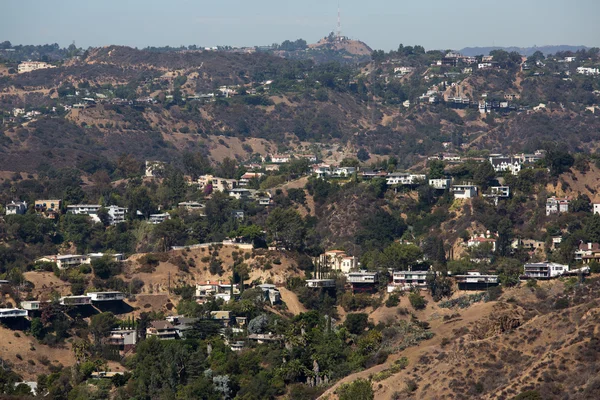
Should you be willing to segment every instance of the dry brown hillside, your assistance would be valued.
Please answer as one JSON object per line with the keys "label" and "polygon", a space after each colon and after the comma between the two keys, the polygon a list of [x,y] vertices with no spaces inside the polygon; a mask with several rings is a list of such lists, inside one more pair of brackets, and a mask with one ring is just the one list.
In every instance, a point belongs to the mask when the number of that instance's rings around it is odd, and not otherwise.
{"label": "dry brown hillside", "polygon": [[523,287],[507,290],[499,302],[477,303],[466,309],[439,309],[430,303],[428,311],[419,315],[420,320],[429,322],[435,337],[403,352],[391,356],[386,363],[347,377],[325,393],[323,398],[334,393],[339,383],[350,382],[358,378],[370,378],[387,369],[400,357],[408,357],[409,367],[373,384],[376,399],[510,399],[524,391],[535,390],[545,399],[600,399],[600,381],[597,377],[600,370],[600,305],[597,299],[600,289],[600,280],[596,277],[581,287],[572,289],[572,284],[558,281],[539,284],[538,288]]}

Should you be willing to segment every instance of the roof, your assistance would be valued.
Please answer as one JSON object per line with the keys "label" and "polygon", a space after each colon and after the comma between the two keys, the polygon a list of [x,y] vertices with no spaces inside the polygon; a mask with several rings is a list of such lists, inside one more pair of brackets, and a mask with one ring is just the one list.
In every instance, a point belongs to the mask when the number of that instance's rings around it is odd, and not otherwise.
{"label": "roof", "polygon": [[150,324],[151,327],[158,330],[174,329],[173,325],[170,322],[166,321],[152,321]]}

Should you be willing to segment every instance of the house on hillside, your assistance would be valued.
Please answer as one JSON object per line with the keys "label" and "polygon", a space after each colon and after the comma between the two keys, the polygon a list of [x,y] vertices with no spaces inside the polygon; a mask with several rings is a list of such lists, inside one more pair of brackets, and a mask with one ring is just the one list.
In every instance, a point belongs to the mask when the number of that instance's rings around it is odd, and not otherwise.
{"label": "house on hillside", "polygon": [[167,321],[152,321],[149,326],[146,330],[146,336],[150,337],[154,336],[161,340],[175,340],[178,336],[177,331],[171,323]]}
{"label": "house on hillside", "polygon": [[164,172],[166,167],[166,163],[161,161],[145,161],[145,176],[148,177],[158,177],[165,173]]}
{"label": "house on hillside", "polygon": [[262,284],[257,286],[259,288],[263,291],[264,296],[264,300],[270,302],[271,305],[279,304],[281,301],[281,295],[279,290],[275,285],[271,284]]}
{"label": "house on hillside", "polygon": [[588,243],[581,242],[578,247],[574,254],[574,258],[575,262],[583,262],[583,257],[587,256],[591,256],[595,253],[600,253],[600,244],[588,242]]}
{"label": "house on hillside", "polygon": [[519,171],[521,171],[522,165],[521,159],[517,157],[511,157],[490,157],[489,161],[494,169],[497,173],[509,171],[513,175],[518,175]]}
{"label": "house on hillside", "polygon": [[241,176],[238,183],[240,187],[245,187],[249,185],[251,180],[256,179],[254,180],[259,180],[263,175],[263,173],[257,172],[247,172]]}
{"label": "house on hillside", "polygon": [[397,185],[414,185],[420,182],[426,180],[426,175],[422,174],[414,174],[395,172],[397,173],[392,173],[387,176],[386,181],[388,186]]}
{"label": "house on hillside", "polygon": [[356,271],[345,274],[347,278],[347,282],[352,286],[353,293],[369,292],[371,293],[377,291],[377,286],[379,282],[379,275],[377,271],[368,271],[362,270],[360,271]]}
{"label": "house on hillside", "polygon": [[451,191],[454,195],[455,198],[460,199],[467,199],[472,198],[477,196],[478,190],[477,186],[470,184],[464,185],[451,185]]}
{"label": "house on hillside", "polygon": [[34,61],[23,61],[25,62],[21,62],[18,66],[18,73],[20,74],[30,72],[41,69],[55,68],[55,66],[47,63],[46,62]]}
{"label": "house on hillside", "polygon": [[109,224],[114,226],[115,225],[125,222],[125,217],[128,212],[128,208],[121,207],[112,205],[114,206],[111,206],[107,207],[107,209]]}
{"label": "house on hillside", "polygon": [[51,219],[55,219],[60,212],[62,204],[62,200],[59,199],[55,200],[36,200],[34,204],[34,208],[37,213],[42,214],[46,216]]}
{"label": "house on hillside", "polygon": [[569,211],[569,207],[570,199],[569,197],[559,198],[554,196],[547,199],[546,206],[546,215],[548,216],[554,214],[565,213]]}
{"label": "house on hillside", "polygon": [[348,256],[344,251],[340,250],[329,250],[319,256],[318,261],[324,270],[340,271],[343,273],[347,273],[353,270],[358,269],[359,265],[358,258],[353,256]]}
{"label": "house on hillside", "polygon": [[423,289],[427,289],[427,278],[428,274],[433,273],[429,271],[393,271],[392,276],[392,282],[388,285],[387,289],[388,293],[390,293],[397,290],[401,291],[410,290],[414,288]]}
{"label": "house on hillside", "polygon": [[149,223],[152,224],[156,225],[161,223],[169,219],[170,219],[170,214],[166,213],[161,213],[159,214],[151,214],[149,217]]}
{"label": "house on hillside", "polygon": [[452,182],[452,178],[439,178],[437,179],[429,179],[428,184],[433,188],[437,190],[445,190],[450,188]]}
{"label": "house on hillside", "polygon": [[491,287],[498,286],[499,282],[498,275],[492,275],[482,274],[479,272],[469,272],[465,275],[453,275],[458,285],[459,290],[486,290]]}
{"label": "house on hillside", "polygon": [[289,163],[291,160],[291,156],[287,155],[277,154],[273,154],[271,157],[271,162],[277,164]]}
{"label": "house on hillside", "polygon": [[524,269],[524,277],[528,279],[548,279],[560,276],[569,271],[569,266],[561,264],[545,261],[538,263],[531,263],[525,264]]}
{"label": "house on hillside", "polygon": [[110,334],[106,340],[106,344],[116,347],[121,355],[123,355],[134,349],[137,343],[137,330],[133,329],[113,329]]}
{"label": "house on hillside", "polygon": [[27,207],[28,207],[26,202],[16,201],[18,202],[12,201],[11,203],[6,205],[6,209],[5,214],[8,215],[21,215],[26,213],[27,211]]}
{"label": "house on hillside", "polygon": [[481,246],[479,245],[486,244],[486,243],[491,245],[491,248],[494,253],[496,250],[496,239],[491,236],[488,231],[488,234],[484,235],[484,234],[472,236],[467,242],[467,247],[471,248]]}

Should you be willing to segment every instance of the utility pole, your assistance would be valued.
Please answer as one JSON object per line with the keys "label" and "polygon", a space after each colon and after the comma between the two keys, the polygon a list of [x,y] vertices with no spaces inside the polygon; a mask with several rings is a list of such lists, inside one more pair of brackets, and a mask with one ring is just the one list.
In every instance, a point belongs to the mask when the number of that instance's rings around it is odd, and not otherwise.
{"label": "utility pole", "polygon": [[170,293],[171,278],[171,274],[169,270],[168,275],[168,293]]}

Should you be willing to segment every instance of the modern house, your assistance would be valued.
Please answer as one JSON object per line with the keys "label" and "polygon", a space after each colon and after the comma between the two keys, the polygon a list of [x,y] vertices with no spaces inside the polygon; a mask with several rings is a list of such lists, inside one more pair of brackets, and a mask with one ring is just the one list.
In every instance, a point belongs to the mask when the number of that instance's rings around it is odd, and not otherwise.
{"label": "modern house", "polygon": [[6,205],[6,209],[5,214],[8,215],[21,215],[26,213],[28,207],[26,202],[17,201],[19,202],[12,201],[11,203]]}
{"label": "modern house", "polygon": [[265,301],[268,301],[273,305],[277,304],[281,302],[281,296],[280,292],[275,285],[271,284],[261,284],[261,285],[256,286],[262,290],[265,298]]}
{"label": "modern house", "polygon": [[460,199],[467,199],[472,198],[477,196],[478,190],[477,186],[469,184],[465,185],[451,185],[451,191],[454,195],[455,198]]}
{"label": "modern house", "polygon": [[452,179],[448,178],[440,178],[436,179],[429,179],[428,184],[433,188],[437,190],[445,190],[450,188],[452,181]]}
{"label": "modern house", "polygon": [[554,196],[547,199],[546,206],[546,215],[548,216],[554,214],[564,213],[569,211],[569,204],[570,200],[568,197],[560,198]]}
{"label": "modern house", "polygon": [[72,306],[76,306],[91,305],[91,297],[89,296],[85,296],[81,295],[79,296],[65,296],[60,298],[59,302],[61,305]]}
{"label": "modern house", "polygon": [[593,206],[593,214],[600,214],[600,203],[594,203]]}
{"label": "modern house", "polygon": [[234,198],[238,200],[245,200],[250,198],[252,193],[250,190],[243,188],[235,188],[229,190],[229,196]]}
{"label": "modern house", "polygon": [[548,279],[560,276],[569,271],[569,266],[561,264],[549,262],[545,261],[545,262],[525,264],[524,269],[524,277],[528,279]]}
{"label": "modern house", "polygon": [[108,216],[110,226],[111,225],[117,225],[117,224],[125,222],[125,217],[128,211],[128,209],[123,207],[113,206],[109,206],[107,209]]}
{"label": "modern house", "polygon": [[336,284],[335,279],[308,279],[310,280],[306,280],[306,286],[310,288],[335,288]]}
{"label": "modern house", "polygon": [[149,337],[154,336],[161,340],[175,340],[178,336],[177,331],[171,323],[167,321],[152,321],[149,326],[146,330],[146,336]]}
{"label": "modern house", "polygon": [[149,223],[156,225],[161,223],[169,219],[170,219],[170,214],[166,213],[163,213],[159,214],[151,214],[149,218]]}
{"label": "modern house", "polygon": [[178,207],[190,211],[200,211],[204,209],[205,205],[198,202],[191,201],[189,202],[182,202],[178,203]]}
{"label": "modern house", "polygon": [[124,354],[135,348],[137,341],[137,331],[133,329],[116,329],[112,330],[106,341],[107,344],[117,347],[120,353],[120,354]]}
{"label": "modern house", "polygon": [[101,205],[78,204],[77,204],[75,205],[68,205],[67,208],[67,213],[79,215],[96,215],[100,209]]}
{"label": "modern house", "polygon": [[426,181],[426,175],[422,174],[397,173],[392,173],[387,176],[386,181],[387,185],[412,185],[416,184],[420,181]]}
{"label": "modern house", "polygon": [[378,272],[374,271],[367,271],[363,270],[361,271],[350,272],[346,274],[347,281],[352,287],[353,293],[364,292],[372,292],[376,291],[377,285],[379,281],[379,276]]}
{"label": "modern house", "polygon": [[465,275],[453,275],[458,285],[459,290],[485,290],[491,287],[498,286],[499,282],[498,275],[490,275],[482,274],[478,272],[469,272]]}
{"label": "modern house", "polygon": [[43,302],[39,301],[23,301],[21,302],[21,306],[24,310],[31,311],[36,311],[40,310],[41,304]]}
{"label": "modern house", "polygon": [[574,258],[575,262],[582,262],[585,256],[591,256],[595,253],[600,253],[600,244],[596,243],[585,243],[581,242],[578,248],[574,254]]}
{"label": "modern house", "polygon": [[90,297],[93,302],[100,302],[119,301],[123,301],[126,297],[126,293],[111,291],[105,292],[89,292],[85,294]]}
{"label": "modern house", "polygon": [[210,313],[211,319],[220,323],[223,327],[227,327],[231,325],[232,319],[231,311],[219,310],[221,311],[211,311]]}
{"label": "modern house", "polygon": [[48,262],[55,263],[58,268],[63,269],[73,267],[77,267],[83,264],[87,264],[87,256],[83,255],[76,255],[68,254],[66,255],[58,255],[46,256],[36,260],[36,263],[41,262]]}
{"label": "modern house", "polygon": [[394,271],[392,274],[392,282],[388,285],[387,289],[388,293],[390,293],[397,290],[401,291],[410,290],[414,288],[424,289],[427,288],[427,283],[426,279],[428,275],[433,272],[427,271]]}
{"label": "modern house", "polygon": [[212,175],[202,175],[197,179],[196,183],[202,191],[210,185],[213,191],[219,191],[223,192],[234,188],[238,186],[238,181],[234,179],[228,179],[224,178],[216,177]]}
{"label": "modern house", "polygon": [[[214,296],[218,294],[223,293],[231,294],[232,284],[228,281],[210,281],[208,280],[204,283],[200,283],[196,285],[196,290],[195,295],[196,299],[201,300],[208,298],[206,297]],[[233,284],[233,290],[234,294],[239,293],[239,284]]]}
{"label": "modern house", "polygon": [[376,178],[386,178],[388,174],[386,171],[380,170],[365,169],[361,171],[361,176],[363,180],[368,180]]}
{"label": "modern house", "polygon": [[312,173],[316,175],[319,178],[323,179],[332,174],[331,167],[330,165],[326,164],[318,164],[312,166]]}
{"label": "modern house", "polygon": [[0,319],[14,318],[25,317],[28,315],[27,310],[14,308],[0,308]]}
{"label": "modern house", "polygon": [[356,168],[354,167],[334,167],[331,173],[332,178],[333,177],[338,177],[342,178],[351,176],[356,172]]}
{"label": "modern house", "polygon": [[291,161],[291,157],[288,155],[275,154],[271,156],[271,162],[277,164],[289,163]]}

